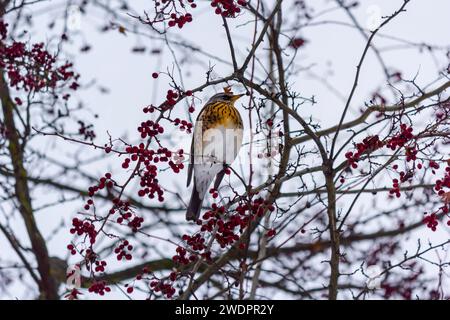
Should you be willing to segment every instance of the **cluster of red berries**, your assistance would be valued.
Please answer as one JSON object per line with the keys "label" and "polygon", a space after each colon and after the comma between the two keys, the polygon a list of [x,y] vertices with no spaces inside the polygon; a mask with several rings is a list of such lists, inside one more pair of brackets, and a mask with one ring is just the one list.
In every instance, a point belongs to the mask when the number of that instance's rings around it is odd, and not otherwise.
{"label": "cluster of red berries", "polygon": [[175,126],[179,126],[179,129],[182,131],[186,131],[187,133],[191,133],[192,131],[193,124],[185,120],[182,120],[178,118],[177,118],[173,120],[173,123]]}
{"label": "cluster of red berries", "polygon": [[132,256],[131,251],[133,250],[133,246],[126,240],[124,240],[119,246],[115,248],[114,252],[116,255],[117,260],[120,261],[124,259],[128,260],[132,260]]}
{"label": "cluster of red berries", "polygon": [[70,251],[71,255],[75,255],[76,253],[75,246],[73,244],[69,244],[68,246],[67,244],[67,249]]}
{"label": "cluster of red berries", "polygon": [[250,204],[248,203],[240,204],[236,209],[236,211],[241,215],[245,215],[247,211],[248,213],[249,211],[249,216],[255,216],[261,217],[263,216],[266,209],[272,212],[275,210],[275,207],[270,203],[262,198],[258,198],[254,200]]}
{"label": "cluster of red berries", "polygon": [[[208,211],[205,212],[202,217],[203,221],[208,222],[207,224],[203,224],[201,230],[202,231],[212,231],[215,224],[215,223],[211,224],[211,222],[215,222],[214,218],[215,219],[221,219],[221,214],[222,216],[225,212],[225,207],[222,206],[218,207],[217,204],[213,203],[212,205],[212,209]],[[209,192],[214,196],[217,193],[213,187]],[[202,223],[201,219],[199,223]]]}
{"label": "cluster of red berries", "polygon": [[205,228],[209,231],[211,231],[211,227],[217,225],[216,241],[217,241],[221,248],[225,248],[225,247],[234,243],[239,240],[239,235],[235,231],[238,226],[240,233],[248,226],[248,220],[246,217],[242,217],[236,214],[230,216],[227,221],[223,221],[223,217],[224,207],[219,208],[215,208],[215,212],[216,216],[209,219],[208,224],[203,226],[202,228]]}
{"label": "cluster of red berries", "polygon": [[[214,199],[218,198],[219,194],[217,190],[213,188],[212,187],[209,191],[209,192],[211,195],[213,199]],[[205,219],[205,215],[203,218]]]}
{"label": "cluster of red berries", "polygon": [[[203,233],[210,232],[214,229],[216,229],[215,239],[222,249],[233,244],[241,238],[237,232],[242,233],[257,216],[262,217],[266,210],[274,211],[274,206],[261,198],[250,202],[240,203],[236,209],[236,214],[231,214],[224,220],[225,207],[219,207],[215,204],[212,205],[212,209],[206,212],[202,217],[203,221],[199,219],[196,224],[201,225],[201,233],[197,234],[193,236],[185,235],[182,238],[193,252],[188,253],[187,249],[180,247],[177,248],[177,254],[173,258],[174,262],[182,264],[188,264],[197,260],[199,255],[208,261],[212,261],[210,252],[206,251],[205,240]],[[276,232],[273,228],[267,231],[269,237],[275,236]],[[244,249],[246,245],[242,244],[239,248]],[[216,191],[212,189],[213,193]]]}
{"label": "cluster of red berries", "polygon": [[[130,227],[133,232],[136,233],[140,228],[141,227],[144,220],[142,217],[134,216],[132,220],[128,222],[128,227]],[[128,258],[127,260],[129,260]]]}
{"label": "cluster of red berries", "polygon": [[169,164],[171,167],[174,173],[178,173],[184,168],[184,164],[181,162],[183,162],[185,158],[184,155],[184,151],[183,149],[179,149],[178,151],[170,153],[172,154],[172,160],[169,160]]}
{"label": "cluster of red berries", "polygon": [[179,95],[178,93],[172,90],[168,90],[166,96],[166,101],[164,102],[165,110],[171,109],[177,102]]}
{"label": "cluster of red berries", "polygon": [[[432,214],[425,213],[425,217],[423,220],[424,224],[433,231],[436,231],[438,224],[438,215],[439,211],[440,211],[447,216],[450,211],[448,197],[447,198],[448,192],[446,192],[444,188],[450,188],[450,165],[445,166],[445,172],[443,178],[437,179],[434,185],[434,189],[438,195],[442,197],[445,204],[436,211],[431,213]],[[429,165],[432,170],[433,174],[435,174],[435,170],[439,169],[439,164],[432,160],[429,163]],[[450,227],[450,219],[447,223]]]}
{"label": "cluster of red berries", "polygon": [[[0,20],[0,67],[6,71],[11,86],[16,88],[17,90],[22,89],[26,91],[32,91],[36,92],[45,89],[53,89],[60,85],[61,82],[65,83],[71,81],[69,87],[75,91],[78,87],[77,81],[78,77],[72,70],[72,64],[66,63],[60,67],[56,66],[56,56],[51,54],[46,50],[43,43],[34,44],[29,48],[22,42],[13,41],[10,45],[4,42],[7,35],[7,24]],[[65,94],[65,99],[69,96]]]}
{"label": "cluster of red berries", "polygon": [[[133,216],[132,212],[124,211],[126,212],[120,212],[120,216],[116,219],[116,221],[118,224],[122,224],[124,220],[128,220]],[[115,213],[115,209],[111,209],[110,212],[111,214]]]}
{"label": "cluster of red berries", "polygon": [[[128,212],[130,209],[130,205],[131,205],[129,201],[124,201],[119,198],[115,198],[112,200],[113,204],[113,208],[111,208],[109,212],[110,214],[114,214],[116,211],[120,211],[122,213]],[[130,215],[128,218],[131,217],[131,212]]]}
{"label": "cluster of red berries", "polygon": [[[184,91],[186,92],[181,91],[177,92],[171,89],[169,89],[166,94],[166,100],[163,102],[162,107],[157,107],[153,105],[150,105],[143,108],[143,112],[146,113],[152,113],[156,111],[157,110],[162,111],[166,111],[170,109],[174,106],[175,106],[179,98],[183,97],[192,96],[193,92],[190,90]],[[195,109],[193,105],[191,105],[188,110],[191,114],[192,113],[196,110]],[[154,79],[158,78],[159,74],[155,72],[152,75]]]}
{"label": "cluster of red berries", "polygon": [[230,214],[226,221],[224,218],[225,209],[223,206],[219,207],[215,204],[212,205],[212,210],[208,211],[202,216],[203,220],[201,230],[203,232],[211,232],[217,225],[216,240],[222,249],[223,248],[234,243],[239,240],[239,234],[235,232],[242,233],[248,226],[250,222],[254,220],[256,216],[261,217],[263,216],[266,210],[274,211],[274,206],[261,198],[259,198],[250,203],[242,203],[237,206],[235,214]]}
{"label": "cluster of red berries", "polygon": [[391,195],[395,194],[397,198],[400,198],[401,195],[400,192],[399,180],[397,179],[393,179],[393,186],[389,191],[389,192]]}
{"label": "cluster of red berries", "polygon": [[205,243],[205,238],[200,234],[198,233],[192,236],[186,235],[186,234],[182,236],[182,240],[185,241],[188,246],[192,248],[193,251],[201,251],[205,249],[206,248]]}
{"label": "cluster of red berries", "polygon": [[98,294],[102,296],[106,293],[104,292],[109,292],[111,291],[110,287],[107,286],[105,281],[96,281],[90,286],[88,290],[89,292]]}
{"label": "cluster of red berries", "polygon": [[[89,249],[86,249],[84,258],[86,262],[86,266],[87,270],[91,271],[90,265],[93,265],[98,258],[98,256],[91,248],[87,248]],[[83,254],[84,250],[82,250],[79,252]]]}
{"label": "cluster of red berries", "polygon": [[178,246],[176,250],[176,254],[172,257],[173,262],[178,264],[185,265],[186,265],[197,260],[198,258],[196,254],[188,254],[187,250],[184,248],[180,246]]}
{"label": "cluster of red berries", "polygon": [[440,168],[439,164],[435,161],[434,160],[430,160],[429,163],[430,168],[434,169],[436,170]]}
{"label": "cluster of red berries", "polygon": [[[160,292],[168,298],[172,298],[175,293],[175,290],[173,286],[173,282],[176,281],[179,273],[174,271],[169,274],[168,280],[170,281],[159,279],[153,276],[148,286],[154,291],[152,292],[156,294]],[[143,279],[145,275],[149,275],[151,273],[147,267],[143,267],[142,272],[136,276],[136,280],[138,281]],[[133,287],[126,285],[127,289],[127,293],[133,293]]]}
{"label": "cluster of red berries", "polygon": [[[18,58],[22,57],[26,54],[26,50],[25,43],[21,42],[13,42],[11,45],[6,47],[2,49],[2,52],[8,60],[13,61]],[[51,56],[51,63],[55,63],[55,58]]]}
{"label": "cluster of red berries", "polygon": [[[448,192],[444,192],[446,191],[442,188],[450,188],[450,166],[445,167],[445,173],[443,177],[441,179],[437,179],[435,183],[434,189],[438,192],[438,195],[442,197],[445,203],[445,205],[440,208],[443,214],[444,214],[448,215],[449,211],[449,207]],[[437,163],[432,167],[436,169],[440,166]],[[450,220],[446,222],[448,223],[446,224],[450,226]]]}
{"label": "cluster of red berries", "polygon": [[177,26],[181,29],[186,23],[192,22],[192,15],[189,13],[177,15],[176,13],[172,13],[170,16],[170,20],[168,22],[168,26],[171,27]]}
{"label": "cluster of red berries", "polygon": [[96,193],[105,188],[109,189],[113,188],[114,184],[115,183],[111,180],[111,176],[112,177],[110,173],[107,173],[103,176],[105,177],[100,178],[99,183],[96,185],[92,186],[88,188],[88,193],[89,197],[93,197]]}
{"label": "cluster of red berries", "polygon": [[186,234],[182,236],[182,240],[186,243],[187,247],[189,247],[189,251],[185,248],[178,246],[176,250],[176,254],[172,258],[173,262],[178,264],[185,265],[189,264],[198,260],[199,256],[203,258],[207,261],[211,261],[211,253],[205,249],[207,249],[206,244],[205,245],[206,240],[203,235],[203,233],[198,233],[191,236]]}
{"label": "cluster of red berries", "polygon": [[[175,5],[174,0],[157,0],[159,1],[155,1],[155,6],[158,7],[162,5],[168,6],[171,2],[174,7]],[[192,8],[196,8],[196,5],[194,0],[178,0],[182,6],[186,5],[182,2],[186,1]]]}
{"label": "cluster of red berries", "polygon": [[436,229],[438,225],[438,216],[435,214],[437,213],[433,213],[429,215],[424,216],[423,223],[429,228],[433,231],[436,231]]}
{"label": "cluster of red berries", "polygon": [[107,263],[106,261],[98,260],[96,260],[94,266],[95,266],[94,271],[97,272],[104,272],[105,270],[105,266],[106,268]]}
{"label": "cluster of red berries", "polygon": [[90,208],[93,204],[94,206],[94,201],[92,199],[88,199],[86,202],[85,206],[84,207],[85,210],[90,210]]}
{"label": "cluster of red berries", "polygon": [[[389,139],[385,142],[381,141],[378,135],[366,137],[361,143],[357,143],[356,146],[357,151],[355,152],[350,151],[345,154],[348,163],[352,168],[356,169],[361,156],[365,153],[369,153],[373,151],[377,150],[385,146],[390,149],[394,151],[398,148],[404,147],[407,143],[415,138],[413,134],[413,129],[405,124],[400,124],[400,132]],[[415,161],[417,156],[417,152],[416,146],[406,146],[406,161]]]}
{"label": "cluster of red berries", "polygon": [[109,213],[110,215],[115,214],[116,211],[119,211],[119,217],[115,220],[119,224],[123,224],[127,220],[127,226],[131,228],[132,232],[136,233],[140,228],[145,219],[136,215],[131,212],[130,207],[130,202],[121,200],[119,198],[115,198],[113,201],[114,207],[110,209]]}
{"label": "cluster of red berries", "polygon": [[441,197],[445,192],[443,189],[444,187],[446,188],[450,188],[450,168],[448,165],[445,169],[445,176],[440,179],[436,180],[434,188],[438,193]]}
{"label": "cluster of red berries", "polygon": [[151,120],[146,120],[148,121],[141,122],[141,125],[137,128],[138,132],[140,132],[141,138],[144,139],[148,137],[153,137],[164,132],[164,128],[158,124],[158,123]]}
{"label": "cluster of red berries", "polygon": [[413,170],[409,170],[407,171],[401,171],[400,174],[400,182],[403,183],[411,180],[414,176],[414,172]]}
{"label": "cluster of red berries", "polygon": [[405,149],[406,161],[408,162],[417,160],[417,155],[418,151],[415,145],[413,146],[409,146],[405,147]]}
{"label": "cluster of red berries", "polygon": [[80,236],[84,234],[88,235],[91,244],[95,243],[97,232],[94,225],[88,221],[87,220],[83,221],[78,219],[79,218],[74,218],[72,221],[72,226],[73,226],[70,230],[71,235],[72,234],[76,234]]}
{"label": "cluster of red berries", "polygon": [[164,199],[163,194],[164,196],[164,192],[159,184],[159,180],[156,178],[157,174],[157,167],[153,165],[148,165],[145,172],[141,174],[141,178],[140,185],[142,189],[138,190],[138,194],[141,198],[147,195],[152,200],[156,195],[161,203]]}
{"label": "cluster of red berries", "polygon": [[407,143],[414,138],[413,131],[412,127],[410,127],[405,124],[401,124],[400,127],[400,133],[389,139],[386,144],[387,147],[394,151],[398,148],[402,147]]}
{"label": "cluster of red berries", "polygon": [[139,171],[141,189],[137,192],[140,197],[148,196],[151,200],[157,195],[160,202],[164,200],[163,194],[164,194],[163,190],[160,186],[157,177],[158,174],[156,165],[151,164],[152,161],[155,164],[162,162],[163,163],[168,163],[174,173],[179,173],[184,168],[184,164],[182,163],[183,155],[183,149],[173,152],[164,147],[159,148],[155,151],[146,149],[144,144],[142,143],[138,146],[130,146],[126,148],[126,152],[132,155],[123,161],[122,166],[125,169],[129,168],[130,162],[133,161],[139,161],[143,163],[146,169]]}
{"label": "cluster of red berries", "polygon": [[[393,186],[389,191],[390,195],[394,195],[394,193],[398,199],[401,195],[400,190],[400,183],[403,183],[411,180],[414,176],[414,170],[410,169],[412,170],[402,171],[399,173],[400,177],[399,176],[400,180],[396,178],[393,179]],[[396,171],[398,169],[398,165],[394,165],[393,167]],[[420,165],[419,163],[418,166]]]}
{"label": "cluster of red berries", "polygon": [[[122,163],[122,169],[128,169],[134,163],[133,175],[139,178],[140,187],[137,192],[140,197],[156,198],[159,202],[164,202],[164,191],[161,187],[158,180],[158,163],[167,164],[174,173],[179,173],[184,167],[184,150],[171,151],[163,146],[160,141],[153,139],[160,147],[156,149],[149,149],[148,147],[153,138],[158,135],[164,133],[164,128],[158,121],[144,120],[137,129],[142,139],[147,139],[147,143],[127,146],[123,152],[115,151],[126,156]],[[114,219],[118,224],[128,226],[134,232],[138,232],[144,222],[143,218],[136,215],[130,208],[130,203],[119,198],[113,198],[113,206],[106,217],[101,219],[107,221],[110,216],[115,215]],[[185,264],[196,261],[200,256],[210,260],[210,253],[205,252],[204,237],[193,236],[185,240],[190,248],[189,253],[184,249],[177,250],[177,257],[173,257],[175,262]],[[189,90],[184,92],[177,89],[167,90],[165,101],[158,107],[150,105],[142,109],[144,113],[152,113],[158,110],[162,114],[173,107],[182,97],[192,96],[193,92]],[[94,204],[92,197],[98,192],[105,188],[111,189],[115,186],[115,182],[111,180],[111,176],[108,172],[97,184],[89,187],[89,198],[84,206],[88,211]],[[79,234],[88,233],[91,240],[91,250],[97,235],[100,231],[88,220],[84,222],[76,219],[71,232]],[[126,240],[113,250],[118,260],[132,260],[131,251],[132,247]],[[175,291],[170,283],[166,281],[158,280],[153,288],[153,292],[160,292],[169,298],[173,296]],[[164,117],[159,119],[166,119],[190,133],[193,125],[187,121],[178,119],[174,121]],[[98,292],[106,292],[102,288],[103,283],[99,283],[90,290]],[[89,127],[83,124],[83,131],[79,133],[89,136]],[[104,272],[104,267],[100,261],[95,267],[97,271]],[[110,154],[113,145],[105,145],[105,152]],[[172,282],[176,280],[176,274],[169,277]],[[194,112],[195,109],[192,104],[189,108],[189,112]],[[71,246],[70,252],[76,253],[75,247]],[[159,74],[155,72],[152,78],[158,78]],[[132,292],[133,287],[129,286],[127,292]],[[90,264],[96,263],[97,256]],[[188,13],[183,17],[189,17]]]}
{"label": "cluster of red berries", "polygon": [[143,108],[143,112],[146,113],[153,113],[156,109],[156,107],[152,105],[148,106],[147,106]]}
{"label": "cluster of red berries", "polygon": [[365,153],[371,152],[378,149],[382,148],[384,144],[382,144],[384,143],[380,140],[378,135],[374,135],[376,136],[370,136],[365,138],[361,143],[357,143],[356,146],[357,151],[354,153],[350,151],[345,154],[345,156],[347,159],[348,163],[352,168],[356,169],[358,166],[357,162],[359,161],[361,156]]}
{"label": "cluster of red berries", "polygon": [[215,12],[217,15],[221,15],[224,17],[235,17],[236,15],[237,14],[241,12],[241,10],[239,6],[246,6],[247,2],[244,0],[237,0],[239,1],[231,0],[213,0],[211,1],[211,5],[214,9],[215,7]]}
{"label": "cluster of red berries", "polygon": [[162,280],[156,281],[158,280],[153,280],[155,281],[150,282],[150,286],[155,293],[161,292],[164,295],[169,299],[174,295],[176,290],[175,289],[170,283],[166,283],[166,282]]}
{"label": "cluster of red berries", "polygon": [[304,46],[306,42],[306,40],[300,37],[298,37],[291,40],[289,46],[295,49],[298,49]]}
{"label": "cluster of red berries", "polygon": [[161,16],[165,18],[162,20],[168,20],[169,27],[177,26],[181,29],[186,23],[192,22],[192,16],[190,13],[186,12],[183,14],[179,12],[179,8],[177,6],[178,2],[185,12],[186,5],[188,5],[192,8],[195,9],[197,6],[194,0],[160,0],[155,2],[155,6],[157,10],[156,20],[147,22],[152,24],[156,22],[161,22]]}

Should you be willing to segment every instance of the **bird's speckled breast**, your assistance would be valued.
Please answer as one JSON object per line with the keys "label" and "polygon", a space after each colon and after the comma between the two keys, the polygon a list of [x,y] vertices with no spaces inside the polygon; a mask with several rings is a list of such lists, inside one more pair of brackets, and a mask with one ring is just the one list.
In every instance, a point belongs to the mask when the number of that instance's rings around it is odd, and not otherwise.
{"label": "bird's speckled breast", "polygon": [[239,129],[243,129],[242,119],[238,111],[231,103],[217,102],[205,106],[199,115],[197,121],[202,121],[202,131],[220,126],[227,128],[233,129],[234,128]]}
{"label": "bird's speckled breast", "polygon": [[198,158],[195,163],[212,162],[217,162],[231,164],[237,155],[242,144],[243,134],[243,126],[241,117],[237,109],[231,104],[221,102],[217,102],[206,105],[199,114],[194,131],[194,153]]}

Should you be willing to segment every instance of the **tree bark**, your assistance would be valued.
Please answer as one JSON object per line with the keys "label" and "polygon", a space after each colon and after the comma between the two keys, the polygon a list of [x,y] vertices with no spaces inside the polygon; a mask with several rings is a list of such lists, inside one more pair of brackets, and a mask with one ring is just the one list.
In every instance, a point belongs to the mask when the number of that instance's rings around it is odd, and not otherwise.
{"label": "tree bark", "polygon": [[0,68],[0,95],[4,120],[4,124],[7,131],[8,148],[13,168],[15,195],[19,205],[19,210],[25,223],[26,228],[37,263],[37,267],[40,277],[40,282],[39,286],[40,294],[40,299],[59,299],[56,283],[50,274],[50,265],[48,252],[45,241],[38,228],[34,218],[27,177],[27,173],[24,165],[23,152],[14,119],[14,111],[15,105],[11,99],[8,86],[5,80],[4,71]]}
{"label": "tree bark", "polygon": [[334,177],[332,165],[332,161],[330,160],[324,173],[325,175],[327,192],[328,200],[328,206],[327,211],[329,223],[330,245],[331,249],[330,264],[331,271],[329,283],[329,300],[336,300],[338,291],[339,266],[340,258],[340,238],[339,231],[337,227],[336,208],[336,191],[334,181],[333,182]]}

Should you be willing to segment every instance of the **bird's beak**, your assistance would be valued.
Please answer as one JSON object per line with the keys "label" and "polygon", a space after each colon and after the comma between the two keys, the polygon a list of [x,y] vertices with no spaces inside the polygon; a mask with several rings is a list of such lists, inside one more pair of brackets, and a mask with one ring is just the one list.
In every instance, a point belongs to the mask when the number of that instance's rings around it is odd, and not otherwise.
{"label": "bird's beak", "polygon": [[231,99],[232,99],[232,102],[234,102],[238,100],[240,98],[246,94],[236,94],[238,95],[233,95]]}

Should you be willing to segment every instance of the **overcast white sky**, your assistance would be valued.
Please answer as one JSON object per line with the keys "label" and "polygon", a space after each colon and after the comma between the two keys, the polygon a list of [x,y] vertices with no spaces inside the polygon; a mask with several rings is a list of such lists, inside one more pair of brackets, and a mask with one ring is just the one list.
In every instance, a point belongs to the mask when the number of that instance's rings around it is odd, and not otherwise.
{"label": "overcast white sky", "polygon": [[[81,27],[85,37],[78,36],[72,48],[76,58],[76,67],[85,83],[95,78],[98,84],[109,89],[109,95],[101,94],[96,86],[88,90],[81,90],[78,95],[92,111],[100,116],[94,121],[98,143],[106,143],[107,131],[114,137],[127,135],[132,138],[142,118],[142,107],[162,100],[167,89],[167,78],[159,77],[157,88],[151,72],[172,68],[173,58],[167,46],[158,41],[129,33],[125,35],[115,32],[100,35],[96,30],[105,23],[103,14],[97,13],[94,17],[82,18]],[[314,106],[306,105],[301,113],[319,119],[325,128],[334,123],[343,108],[343,101],[320,81],[314,79],[311,74],[323,77],[346,97],[350,91],[357,62],[366,43],[358,31],[343,25],[326,23],[304,28],[299,35],[309,42],[296,58],[296,65],[310,70],[299,70],[291,85],[305,97],[314,96],[317,102]],[[380,32],[389,35],[417,43],[425,42],[440,46],[448,46],[450,0],[412,0],[406,11]],[[200,1],[201,5],[194,13],[194,22],[185,26],[182,32],[190,41],[213,55],[229,61],[229,53],[221,20],[214,14],[209,6]],[[399,49],[382,52],[388,67],[402,71],[404,78],[412,78],[417,74],[417,82],[424,86],[436,78],[439,68],[443,68],[446,62],[441,56],[435,59],[440,63],[437,67],[434,60],[427,51],[421,53],[411,48]],[[349,117],[353,116],[382,81],[384,77],[375,55],[371,51],[364,64],[359,86],[353,102],[353,110]],[[63,219],[68,221],[82,204],[82,200],[63,207],[55,207],[37,214],[37,221],[44,234],[49,234]],[[378,9],[382,15],[389,15],[401,5],[402,0],[380,0],[376,1],[362,1],[359,7],[353,11],[361,25],[366,26],[374,9]],[[238,25],[247,19],[245,14],[238,20],[230,22],[240,60],[248,48],[252,25]],[[183,68],[185,89],[201,85],[204,81],[208,57],[198,57],[204,61],[205,66],[193,65]],[[48,243],[50,252],[64,258],[67,253],[66,246],[70,239],[67,230],[63,230]],[[162,49],[162,55],[140,54],[130,54],[130,48],[141,44],[151,49]],[[15,285],[9,293],[0,294],[0,298],[24,297],[31,298],[22,285]],[[319,21],[350,21],[343,11],[334,11],[323,15]],[[116,160],[109,164],[97,163],[89,168],[93,175],[101,175],[111,166],[117,167],[121,162]],[[333,1],[317,0],[306,3],[314,3],[317,12],[335,6]],[[226,77],[231,68],[210,59],[211,64],[215,64],[215,74]],[[376,37],[375,43],[379,49],[400,45],[395,41]],[[0,236],[1,255],[14,260],[14,254],[6,244],[4,238]],[[43,24],[33,36],[33,41],[46,38],[46,30]],[[78,54],[77,49],[84,43],[92,44],[92,50],[87,54]],[[57,21],[62,22],[62,10],[56,10],[49,13]],[[148,8],[149,1],[135,0],[135,8]],[[45,137],[38,142],[47,146],[50,153],[52,144]],[[198,96],[205,99],[214,93],[209,89]],[[124,298],[114,290],[107,298]],[[184,186],[184,175],[173,183]],[[18,219],[14,225],[23,230],[22,222]],[[38,21],[48,21],[48,15],[42,15]],[[191,138],[187,137],[183,143],[186,149]],[[64,143],[64,148],[80,148]],[[124,19],[132,19],[124,13],[120,13]],[[81,147],[79,152],[92,152]],[[177,58],[183,58],[182,54],[177,53]],[[43,197],[37,202],[46,202]],[[186,191],[186,200],[190,193]],[[40,8],[47,8],[47,3]],[[198,102],[197,111],[201,108]]]}

